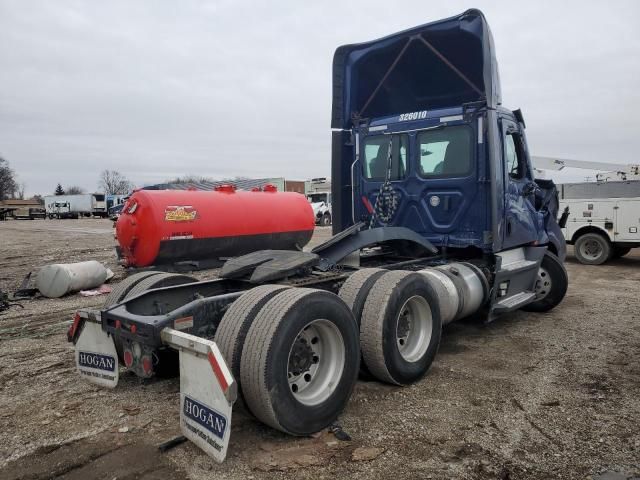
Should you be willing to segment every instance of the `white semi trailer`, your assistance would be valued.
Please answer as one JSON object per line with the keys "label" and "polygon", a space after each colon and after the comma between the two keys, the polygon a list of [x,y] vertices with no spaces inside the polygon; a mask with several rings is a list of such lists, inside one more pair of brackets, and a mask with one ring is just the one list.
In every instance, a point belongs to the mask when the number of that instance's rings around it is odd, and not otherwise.
{"label": "white semi trailer", "polygon": [[78,218],[81,216],[106,216],[107,212],[105,198],[105,194],[95,193],[87,193],[89,194],[59,195],[49,196],[45,197],[45,203],[46,213],[49,218]]}

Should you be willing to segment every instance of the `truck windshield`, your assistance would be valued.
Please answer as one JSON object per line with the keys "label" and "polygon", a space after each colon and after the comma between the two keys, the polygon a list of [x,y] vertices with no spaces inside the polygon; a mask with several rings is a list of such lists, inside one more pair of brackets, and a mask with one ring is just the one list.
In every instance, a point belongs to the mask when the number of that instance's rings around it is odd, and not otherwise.
{"label": "truck windshield", "polygon": [[472,154],[471,150],[472,140],[471,128],[465,126],[452,126],[441,129],[424,131],[418,134],[418,142],[420,155],[419,174],[423,177],[437,177],[460,176],[470,173],[472,162]]}
{"label": "truck windshield", "polygon": [[[389,143],[392,138],[388,135],[380,135],[376,136],[367,137],[364,142],[364,175],[366,179],[383,180],[386,178],[388,166],[388,153]],[[408,142],[406,133],[399,135],[393,135],[393,147],[390,180],[399,180],[405,177],[406,165],[407,146]]]}
{"label": "truck windshield", "polygon": [[325,193],[319,193],[317,194],[311,194],[307,195],[308,200],[312,203],[325,202],[327,201],[327,194]]}

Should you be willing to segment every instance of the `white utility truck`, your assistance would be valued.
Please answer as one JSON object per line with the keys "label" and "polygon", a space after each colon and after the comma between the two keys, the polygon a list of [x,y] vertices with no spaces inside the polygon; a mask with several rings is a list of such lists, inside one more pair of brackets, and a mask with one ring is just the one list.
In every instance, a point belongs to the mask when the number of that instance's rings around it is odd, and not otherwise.
{"label": "white utility truck", "polygon": [[317,225],[326,226],[331,225],[332,221],[331,183],[325,178],[315,178],[305,182],[305,194],[313,209]]}
{"label": "white utility truck", "polygon": [[595,181],[576,183],[558,184],[560,213],[568,208],[568,215],[562,227],[567,243],[574,245],[575,256],[580,263],[592,265],[599,265],[611,259],[624,256],[633,248],[640,247],[640,166],[542,157],[534,157],[533,161],[538,168],[560,170],[566,167],[601,171],[595,175]]}

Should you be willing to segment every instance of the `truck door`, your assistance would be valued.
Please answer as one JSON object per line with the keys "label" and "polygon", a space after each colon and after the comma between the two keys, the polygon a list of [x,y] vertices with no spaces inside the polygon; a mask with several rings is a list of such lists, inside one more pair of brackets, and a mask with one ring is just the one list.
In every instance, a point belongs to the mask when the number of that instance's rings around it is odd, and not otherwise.
{"label": "truck door", "polygon": [[640,200],[621,200],[616,201],[615,213],[614,236],[614,241],[619,242],[640,242]]}
{"label": "truck door", "polygon": [[538,233],[541,228],[541,216],[535,209],[535,185],[526,147],[526,143],[519,127],[515,122],[507,118],[501,118],[503,157],[504,204],[503,241],[503,247],[507,249],[531,243],[538,240]]}

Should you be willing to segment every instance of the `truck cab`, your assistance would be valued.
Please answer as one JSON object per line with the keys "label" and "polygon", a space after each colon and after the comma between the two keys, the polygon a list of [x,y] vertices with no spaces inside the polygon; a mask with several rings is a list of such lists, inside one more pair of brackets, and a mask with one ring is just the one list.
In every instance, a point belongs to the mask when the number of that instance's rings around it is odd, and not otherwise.
{"label": "truck cab", "polygon": [[360,221],[368,221],[373,226],[404,226],[418,233],[440,249],[471,249],[482,255],[529,245],[544,245],[563,260],[565,255],[564,239],[555,221],[557,210],[557,196],[552,182],[535,180],[525,133],[525,124],[522,112],[509,110],[501,105],[500,83],[491,33],[482,12],[469,10],[461,15],[399,33],[371,42],[340,47],[334,56],[333,159],[334,232],[339,232]]}

